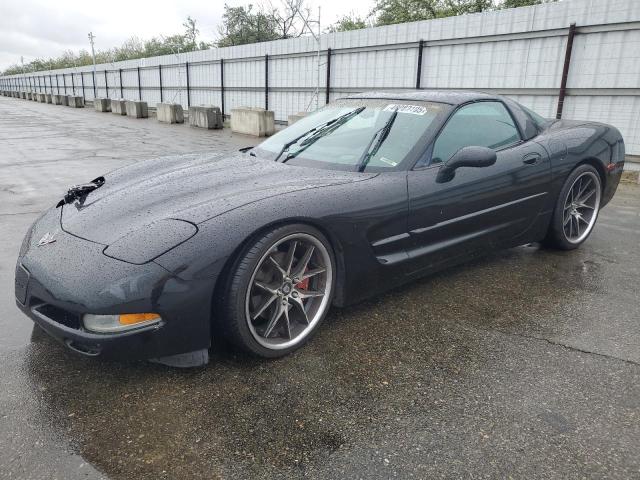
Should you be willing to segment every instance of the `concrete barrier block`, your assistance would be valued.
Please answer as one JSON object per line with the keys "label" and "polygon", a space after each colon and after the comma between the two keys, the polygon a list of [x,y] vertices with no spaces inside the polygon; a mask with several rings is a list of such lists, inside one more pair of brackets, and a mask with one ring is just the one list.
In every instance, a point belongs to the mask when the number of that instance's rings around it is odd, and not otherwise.
{"label": "concrete barrier block", "polygon": [[68,102],[68,99],[66,95],[60,94],[53,94],[52,97],[52,103],[55,105],[60,105],[67,106]]}
{"label": "concrete barrier block", "polygon": [[110,99],[106,98],[95,98],[93,102],[95,110],[99,112],[111,112],[111,103]]}
{"label": "concrete barrier block", "polygon": [[52,102],[52,94],[50,93],[45,93],[45,103],[47,103],[51,104]]}
{"label": "concrete barrier block", "polygon": [[127,116],[130,116],[134,118],[148,118],[148,107],[146,102],[140,101],[126,101],[126,112]]}
{"label": "concrete barrier block", "polygon": [[47,103],[46,94],[44,93],[38,93],[37,95],[37,99],[39,103]]}
{"label": "concrete barrier block", "polygon": [[232,132],[250,135],[260,137],[272,135],[275,131],[274,112],[262,108],[250,107],[240,107],[231,110],[231,128]]}
{"label": "concrete barrier block", "polygon": [[113,114],[122,115],[127,115],[126,106],[126,100],[122,99],[111,99],[110,101],[111,111]]}
{"label": "concrete barrier block", "polygon": [[289,126],[307,116],[308,112],[299,112],[295,114],[293,114],[288,116],[288,124]]}
{"label": "concrete barrier block", "polygon": [[211,106],[194,106],[189,108],[189,125],[191,126],[209,129],[223,129],[223,117],[219,107]]}
{"label": "concrete barrier block", "polygon": [[32,92],[31,95],[31,100],[37,102],[38,100],[38,93],[36,92]]}
{"label": "concrete barrier block", "polygon": [[20,93],[20,97],[18,98],[25,99],[27,98],[27,92],[25,91],[21,91]]}
{"label": "concrete barrier block", "polygon": [[85,104],[84,103],[84,98],[81,96],[68,95],[67,98],[68,106],[74,108],[84,108]]}
{"label": "concrete barrier block", "polygon": [[177,123],[184,123],[184,113],[181,104],[163,103],[158,103],[156,106],[156,110],[157,120],[160,122],[172,124]]}

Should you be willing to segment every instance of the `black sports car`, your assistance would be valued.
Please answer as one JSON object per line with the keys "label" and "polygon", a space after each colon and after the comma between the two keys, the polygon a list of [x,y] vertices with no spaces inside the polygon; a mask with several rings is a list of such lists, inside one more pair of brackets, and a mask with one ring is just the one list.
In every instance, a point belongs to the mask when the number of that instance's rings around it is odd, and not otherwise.
{"label": "black sports car", "polygon": [[563,250],[577,248],[592,232],[599,210],[613,197],[623,169],[625,144],[617,129],[602,123],[545,119],[508,98],[473,92],[421,92],[360,94],[336,101],[253,147],[231,156],[191,155],[140,162],[70,189],[57,205],[44,213],[28,231],[18,258],[15,286],[17,305],[42,328],[77,353],[108,358],[160,359],[168,364],[205,364],[213,335],[221,335],[249,352],[266,357],[282,356],[301,346],[318,328],[331,305],[343,306],[491,250],[538,241]]}

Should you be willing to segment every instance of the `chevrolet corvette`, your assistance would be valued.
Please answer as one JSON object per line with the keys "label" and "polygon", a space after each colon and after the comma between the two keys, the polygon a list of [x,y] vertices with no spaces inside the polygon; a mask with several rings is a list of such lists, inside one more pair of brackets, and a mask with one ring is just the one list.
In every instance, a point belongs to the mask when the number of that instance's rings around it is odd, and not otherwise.
{"label": "chevrolet corvette", "polygon": [[269,358],[282,356],[302,346],[317,331],[331,306],[344,306],[494,250],[536,242],[565,251],[579,247],[593,231],[599,212],[615,194],[624,164],[624,142],[616,127],[591,121],[547,120],[509,98],[477,92],[437,91],[360,93],[335,101],[256,145],[231,155],[197,154],[141,161],[71,188],[34,222],[26,234],[16,265],[15,294],[18,307],[46,332],[80,355],[112,359],[153,359],[170,365],[190,366],[206,364],[213,337],[219,336],[254,355]]}

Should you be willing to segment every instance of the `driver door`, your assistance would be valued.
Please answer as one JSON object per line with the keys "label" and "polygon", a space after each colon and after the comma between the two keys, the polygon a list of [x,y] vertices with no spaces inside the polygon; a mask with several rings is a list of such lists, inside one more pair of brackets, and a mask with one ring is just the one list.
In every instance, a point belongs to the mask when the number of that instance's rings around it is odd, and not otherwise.
{"label": "driver door", "polygon": [[[441,264],[454,263],[524,236],[542,212],[548,211],[551,201],[548,190],[550,182],[550,162],[546,151],[534,141],[523,141],[519,129],[505,105],[499,101],[480,101],[459,107],[449,119],[431,147],[431,162],[424,168],[410,171],[408,177],[409,209],[408,228],[412,241],[412,249],[409,254],[414,260],[415,270],[436,270]],[[482,168],[464,167],[456,169],[454,178],[443,182],[437,177],[441,166],[459,150],[467,146],[482,146],[495,149],[497,157],[495,164]]]}

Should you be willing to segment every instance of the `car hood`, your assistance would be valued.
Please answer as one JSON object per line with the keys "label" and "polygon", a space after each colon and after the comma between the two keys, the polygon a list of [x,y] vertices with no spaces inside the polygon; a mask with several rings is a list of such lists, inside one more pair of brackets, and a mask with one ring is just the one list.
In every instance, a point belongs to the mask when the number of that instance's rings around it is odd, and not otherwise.
{"label": "car hood", "polygon": [[376,175],[301,167],[264,160],[245,154],[235,154],[231,156],[209,155],[185,155],[149,160],[117,170],[104,176],[104,184],[80,200],[62,206],[61,226],[64,231],[87,240],[107,245],[127,234],[167,218],[178,219],[197,224],[236,208],[267,198],[301,190],[365,180]]}

